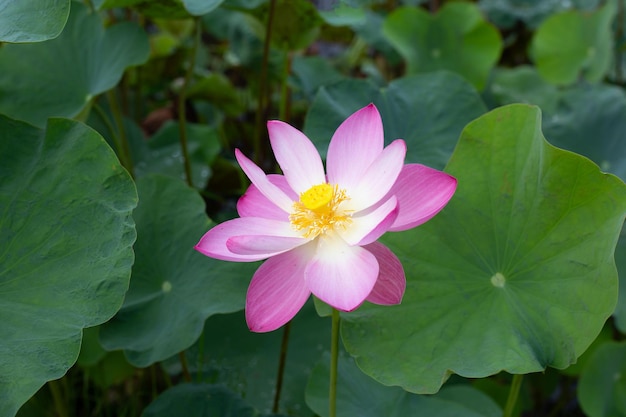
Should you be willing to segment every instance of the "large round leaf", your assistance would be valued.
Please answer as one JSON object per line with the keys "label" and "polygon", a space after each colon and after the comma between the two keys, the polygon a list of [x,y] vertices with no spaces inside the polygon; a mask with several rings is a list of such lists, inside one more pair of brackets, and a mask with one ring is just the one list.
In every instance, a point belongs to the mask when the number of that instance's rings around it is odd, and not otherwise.
{"label": "large round leaf", "polygon": [[124,349],[130,363],[139,366],[146,366],[169,357],[191,346],[201,333],[205,319],[213,314],[237,311],[243,308],[246,289],[256,264],[242,264],[219,261],[208,258],[195,251],[193,247],[201,237],[212,225],[205,213],[205,203],[196,191],[186,186],[182,180],[163,176],[149,175],[138,179],[137,185],[140,201],[134,215],[137,224],[136,261],[133,267],[131,283],[122,308],[114,318],[103,326],[100,331],[101,342],[106,349]]}
{"label": "large round leaf", "polygon": [[626,343],[608,342],[599,347],[589,359],[581,375],[578,387],[578,397],[581,407],[589,417],[626,417]]}
{"label": "large round leaf", "polygon": [[[500,417],[503,411],[485,394],[467,385],[459,385],[445,388],[435,396],[425,396],[409,393],[398,387],[383,386],[361,372],[351,358],[340,357],[338,365],[337,394],[337,416],[342,417],[396,417],[417,416],[440,417]],[[307,403],[318,415],[324,417],[328,417],[329,368],[330,356],[325,354],[325,359],[317,364],[311,375],[306,393]]]}
{"label": "large round leaf", "polygon": [[47,40],[58,36],[67,21],[70,10],[70,0],[0,0],[0,42],[37,42]]}
{"label": "large round leaf", "polygon": [[73,1],[70,15],[66,26],[60,36],[55,39],[42,43],[6,45],[0,49],[0,112],[17,119],[23,120],[38,126],[43,126],[47,118],[53,116],[74,117],[81,111],[94,95],[100,94],[116,85],[127,67],[145,62],[149,54],[149,46],[147,36],[139,26],[128,22],[110,26],[105,30],[98,14],[89,14],[84,5]]}
{"label": "large round leaf", "polygon": [[395,9],[387,18],[383,26],[383,32],[390,42],[407,61],[407,69],[408,73],[421,72],[428,72],[445,69],[459,73],[480,90],[484,87],[490,71],[498,61],[502,48],[502,41],[497,29],[483,18],[477,5],[467,2],[448,2],[434,15],[421,8],[405,6]]}
{"label": "large round leaf", "polygon": [[338,125],[355,111],[373,102],[380,111],[384,126],[387,143],[397,138],[403,138],[407,143],[407,161],[423,163],[441,169],[448,160],[463,128],[466,124],[486,111],[484,104],[475,90],[459,76],[443,71],[435,73],[409,76],[393,81],[385,88],[380,88],[365,80],[346,80],[320,89],[306,117],[305,132],[324,156],[331,137]]}
{"label": "large round leaf", "polygon": [[[626,180],[626,134],[626,95],[623,89],[603,84],[589,85],[582,84],[568,88],[563,91],[556,110],[544,114],[544,129],[551,142],[557,146],[585,155],[598,164],[601,169],[619,176],[622,180]],[[626,230],[623,230],[615,254],[621,284],[618,305],[614,313],[616,324],[622,332],[626,332]]]}
{"label": "large round leaf", "polygon": [[407,288],[402,304],[394,307],[366,306],[345,316],[342,328],[345,345],[365,372],[384,383],[400,385],[411,391],[422,393],[436,392],[452,371],[466,377],[483,377],[504,370],[510,373],[531,373],[549,367],[564,368],[576,361],[597,335],[616,305],[617,279],[613,253],[626,211],[626,185],[615,176],[603,173],[587,158],[550,146],[543,137],[540,127],[541,114],[537,108],[525,105],[512,105],[496,109],[466,126],[446,171],[459,180],[457,192],[446,208],[429,223],[410,231],[387,235],[384,240],[401,259],[407,273]]}
{"label": "large round leaf", "polygon": [[82,329],[102,323],[111,317],[120,307],[127,287],[133,258],[132,245],[136,237],[131,212],[137,202],[136,190],[128,174],[120,165],[110,148],[98,134],[80,123],[61,119],[51,119],[45,132],[29,125],[0,116],[0,318],[0,358],[0,416],[10,416],[47,381],[61,377],[76,360],[81,343]]}
{"label": "large round leaf", "polygon": [[614,52],[613,47],[611,25],[616,12],[615,2],[609,0],[606,5],[594,13],[579,11],[570,11],[553,15],[543,22],[533,37],[531,48],[531,54],[541,75],[547,80],[555,84],[562,85],[571,84],[581,77],[594,82],[600,81],[609,70]]}

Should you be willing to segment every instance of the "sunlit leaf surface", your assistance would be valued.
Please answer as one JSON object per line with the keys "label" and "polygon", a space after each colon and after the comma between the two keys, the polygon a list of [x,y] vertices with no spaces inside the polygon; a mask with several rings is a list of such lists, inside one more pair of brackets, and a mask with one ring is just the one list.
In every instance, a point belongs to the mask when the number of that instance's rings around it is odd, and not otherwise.
{"label": "sunlit leaf surface", "polygon": [[354,355],[363,370],[383,383],[400,385],[411,391],[423,393],[436,392],[452,371],[466,377],[483,377],[504,370],[511,373],[539,372],[548,366],[563,368],[574,362],[595,338],[615,306],[617,295],[617,278],[613,253],[626,211],[626,186],[615,176],[603,173],[586,158],[553,147],[544,140],[540,127],[541,114],[537,108],[524,105],[512,105],[496,109],[466,126],[446,170],[460,181],[457,192],[447,207],[429,223],[411,231],[388,235],[383,240],[399,255],[407,274],[407,289],[402,305],[389,308],[365,307],[344,316],[343,337],[349,352]]}

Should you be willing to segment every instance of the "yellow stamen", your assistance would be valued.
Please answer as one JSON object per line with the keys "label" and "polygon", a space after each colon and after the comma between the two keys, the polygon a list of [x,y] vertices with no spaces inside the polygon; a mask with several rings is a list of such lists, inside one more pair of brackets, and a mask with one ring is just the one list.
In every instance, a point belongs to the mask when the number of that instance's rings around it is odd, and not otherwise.
{"label": "yellow stamen", "polygon": [[303,231],[306,238],[314,238],[321,234],[325,234],[339,227],[344,228],[351,223],[350,211],[342,210],[340,206],[342,202],[350,199],[346,195],[345,191],[329,184],[324,183],[313,186],[305,192],[301,193],[299,201],[294,202],[294,211],[289,217],[292,226],[297,230]]}
{"label": "yellow stamen", "polygon": [[334,194],[334,190],[332,186],[326,183],[323,183],[312,187],[308,190],[300,195],[300,203],[307,209],[315,211],[320,209],[324,209],[332,199]]}

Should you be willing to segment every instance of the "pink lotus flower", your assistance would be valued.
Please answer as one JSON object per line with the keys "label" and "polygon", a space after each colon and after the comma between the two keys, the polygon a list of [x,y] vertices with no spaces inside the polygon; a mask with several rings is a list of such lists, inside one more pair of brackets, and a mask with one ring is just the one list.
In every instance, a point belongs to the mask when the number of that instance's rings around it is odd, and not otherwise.
{"label": "pink lotus flower", "polygon": [[353,311],[366,300],[377,304],[390,305],[400,303],[406,286],[404,271],[398,258],[384,245],[375,241],[386,232],[407,230],[426,222],[445,206],[456,190],[456,179],[447,174],[419,164],[404,164],[406,144],[399,138],[384,148],[384,134],[381,118],[375,106],[371,104],[352,115],[341,124],[331,139],[327,155],[327,173],[313,143],[302,133],[288,124],[278,121],[267,122],[271,146],[284,175],[267,175],[237,149],[235,153],[238,162],[252,183],[237,205],[240,217],[215,226],[204,235],[195,248],[207,256],[221,260],[245,262],[267,259],[256,271],[249,286],[246,299],[246,320],[251,331],[264,332],[275,330],[293,318],[312,293],[323,301],[341,311]]}

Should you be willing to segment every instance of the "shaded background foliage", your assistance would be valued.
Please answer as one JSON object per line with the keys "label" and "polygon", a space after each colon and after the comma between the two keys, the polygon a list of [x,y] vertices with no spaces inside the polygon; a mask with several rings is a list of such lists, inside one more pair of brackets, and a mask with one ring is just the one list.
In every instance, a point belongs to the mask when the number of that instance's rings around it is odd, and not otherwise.
{"label": "shaded background foliage", "polygon": [[[431,222],[410,232],[391,234],[382,240],[401,257],[407,276],[407,292],[401,306],[386,308],[367,305],[343,317],[338,415],[521,416],[626,416],[622,341],[626,326],[626,285],[617,286],[626,276],[626,233],[622,229],[626,207],[625,0],[429,0],[167,0],[0,0],[0,239],[0,415],[39,416],[117,415],[136,416],[326,416],[329,321],[323,308],[311,301],[295,318],[288,333],[253,334],[247,330],[242,312],[247,284],[257,264],[233,264],[207,259],[191,248],[211,225],[236,216],[235,203],[248,184],[233,159],[233,148],[240,148],[269,172],[276,170],[265,132],[265,120],[280,118],[304,130],[323,154],[335,128],[351,113],[373,101],[381,112],[387,142],[399,137],[408,142],[407,160],[447,170],[459,179],[459,190],[447,208]],[[517,404],[506,400],[522,379],[509,374],[525,375]],[[278,368],[286,348],[283,372]]]}

